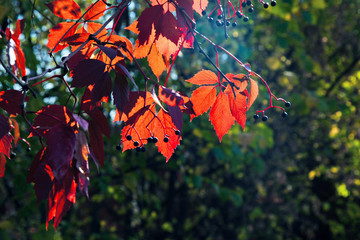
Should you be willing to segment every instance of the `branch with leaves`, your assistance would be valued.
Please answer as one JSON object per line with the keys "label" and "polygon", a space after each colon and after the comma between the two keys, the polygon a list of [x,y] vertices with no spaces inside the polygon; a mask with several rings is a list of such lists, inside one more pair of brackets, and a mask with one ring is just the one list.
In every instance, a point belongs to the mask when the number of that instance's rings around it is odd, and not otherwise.
{"label": "branch with leaves", "polygon": [[[236,10],[230,0],[212,3],[207,0],[159,0],[145,1],[148,5],[134,22],[123,30],[129,30],[137,36],[135,43],[123,36],[115,34],[115,27],[131,1],[125,0],[114,6],[103,0],[97,0],[83,12],[74,0],[56,0],[46,5],[57,17],[67,20],[57,24],[49,30],[47,47],[55,65],[38,75],[28,76],[19,38],[23,28],[24,20],[17,21],[15,32],[11,32],[11,26],[6,26],[6,30],[1,32],[6,42],[7,64],[0,56],[0,63],[5,70],[23,90],[7,89],[0,93],[0,108],[12,115],[8,118],[0,113],[0,155],[1,159],[0,172],[3,177],[6,161],[5,156],[9,158],[12,147],[17,145],[20,138],[18,125],[14,118],[18,113],[29,126],[30,138],[36,136],[40,138],[42,147],[37,153],[29,170],[27,181],[34,183],[35,193],[39,201],[48,200],[47,223],[54,218],[54,227],[57,228],[64,214],[75,203],[77,189],[88,198],[88,187],[90,183],[89,156],[93,159],[95,164],[103,166],[105,161],[103,137],[111,138],[108,120],[101,110],[101,104],[109,102],[112,97],[116,112],[115,121],[123,122],[121,144],[117,147],[125,151],[131,149],[142,152],[146,151],[146,144],[154,144],[162,155],[169,160],[182,139],[183,114],[190,115],[191,120],[210,110],[209,118],[220,141],[236,121],[245,130],[246,114],[259,94],[258,83],[252,78],[257,77],[265,84],[270,96],[269,106],[256,112],[255,118],[259,118],[258,113],[263,113],[263,120],[267,119],[265,111],[271,108],[281,108],[284,117],[286,113],[283,107],[273,105],[273,99],[289,103],[280,98],[276,98],[263,78],[219,44],[215,44],[211,39],[195,29],[197,25],[195,15],[206,15],[205,9],[212,5],[213,9],[207,18],[213,22],[211,15],[217,14],[227,38],[228,23],[241,17],[246,19],[243,10],[246,6],[252,7],[251,1],[237,1]],[[199,86],[190,96],[169,87],[170,74],[181,51],[187,48],[197,48],[216,71],[202,70],[186,81]],[[34,113],[27,110],[28,91],[32,92],[34,97],[36,88],[47,82],[59,78],[67,89],[69,96],[64,105],[45,105],[35,112],[36,116],[32,122],[27,116]],[[223,52],[241,66],[237,74],[222,72],[218,51]],[[129,71],[130,66],[135,66],[144,78],[145,88],[141,90]],[[216,54],[215,60],[203,49],[198,37],[212,46]],[[61,62],[56,62],[56,54],[62,54],[65,49],[70,53],[66,56],[62,56]],[[144,70],[149,67],[158,80],[153,80]],[[139,60],[146,58],[149,66],[141,65]],[[67,107],[72,97],[74,102],[71,109]],[[166,78],[163,82],[161,76],[167,70]],[[61,74],[53,73],[61,68]],[[103,18],[108,18],[102,23],[98,23]],[[105,28],[113,22],[111,29]],[[267,3],[259,1],[265,7]]]}

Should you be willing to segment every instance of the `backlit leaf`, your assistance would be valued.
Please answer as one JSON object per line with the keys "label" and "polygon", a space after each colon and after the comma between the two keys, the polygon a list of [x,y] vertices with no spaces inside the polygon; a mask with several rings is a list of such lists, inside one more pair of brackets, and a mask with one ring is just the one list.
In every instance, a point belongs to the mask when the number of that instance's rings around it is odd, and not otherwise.
{"label": "backlit leaf", "polygon": [[201,85],[214,84],[218,83],[218,77],[216,74],[211,71],[207,70],[202,70],[196,74],[190,79],[185,81],[192,83],[193,84]]}
{"label": "backlit leaf", "polygon": [[64,19],[76,19],[80,18],[81,14],[81,10],[79,6],[75,1],[71,0],[55,0],[50,3],[46,4],[45,5],[57,16]]}
{"label": "backlit leaf", "polygon": [[217,97],[215,102],[211,109],[209,114],[209,118],[219,138],[220,143],[221,142],[222,138],[229,130],[234,123],[235,119],[232,115],[231,110],[229,104],[229,100],[228,96],[224,93],[220,92]]}

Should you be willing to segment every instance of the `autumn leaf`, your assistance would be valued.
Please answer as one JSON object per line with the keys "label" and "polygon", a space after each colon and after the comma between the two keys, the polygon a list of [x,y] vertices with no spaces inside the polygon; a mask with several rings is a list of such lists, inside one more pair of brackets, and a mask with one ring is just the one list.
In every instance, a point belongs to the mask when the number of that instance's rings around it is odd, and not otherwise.
{"label": "autumn leaf", "polygon": [[[103,16],[104,12],[106,9],[106,4],[102,1],[97,1],[89,6],[86,10],[86,15],[85,13],[84,17],[87,21],[90,20],[97,20],[101,17]],[[105,1],[106,3],[106,0]]]}
{"label": "autumn leaf", "polygon": [[159,99],[170,106],[177,106],[182,105],[184,104],[184,100],[182,96],[178,93],[172,89],[167,88],[163,86],[159,86]]}
{"label": "autumn leaf", "polygon": [[[257,97],[258,91],[256,83],[251,85],[252,96],[248,98],[247,89],[249,78],[243,74],[239,74],[235,75],[231,73],[226,74],[226,76],[230,82],[229,84],[225,79],[222,80],[221,87],[219,87],[218,78],[215,73],[207,70],[203,70],[187,81],[201,86],[192,92],[191,101],[195,114],[191,114],[191,120],[195,117],[201,115],[206,112],[211,108],[209,115],[209,118],[216,132],[220,142],[221,142],[222,138],[229,130],[235,121],[245,129],[246,117],[246,112],[252,102]],[[219,94],[217,95],[216,88],[219,88]],[[230,83],[234,85],[233,88]]]}
{"label": "autumn leaf", "polygon": [[11,32],[9,28],[6,29],[6,33],[9,43],[7,46],[7,52],[9,57],[9,61],[10,65],[13,67],[13,71],[16,75],[17,74],[19,68],[21,71],[21,76],[26,76],[25,56],[20,43],[19,37],[22,32],[24,28],[25,19],[20,20],[19,18],[16,23],[16,28],[13,34]]}
{"label": "autumn leaf", "polygon": [[45,4],[55,15],[61,18],[66,19],[76,19],[80,18],[81,14],[81,10],[79,6],[75,1],[71,0],[56,0],[52,2],[51,3]]}
{"label": "autumn leaf", "polygon": [[[23,99],[23,95],[24,95],[21,91],[10,89],[11,90],[1,91],[0,94],[0,107],[9,113],[15,115],[24,113],[23,112],[23,110],[21,106]],[[29,100],[29,96],[25,96],[25,101]]]}
{"label": "autumn leaf", "polygon": [[250,78],[251,87],[250,90],[248,102],[247,107],[248,110],[252,105],[257,97],[259,92],[258,84],[254,80]]}
{"label": "autumn leaf", "polygon": [[230,109],[228,96],[224,93],[220,92],[217,97],[210,111],[209,118],[214,127],[215,130],[219,138],[220,143],[222,139],[222,138],[229,130],[234,123],[235,120]]}

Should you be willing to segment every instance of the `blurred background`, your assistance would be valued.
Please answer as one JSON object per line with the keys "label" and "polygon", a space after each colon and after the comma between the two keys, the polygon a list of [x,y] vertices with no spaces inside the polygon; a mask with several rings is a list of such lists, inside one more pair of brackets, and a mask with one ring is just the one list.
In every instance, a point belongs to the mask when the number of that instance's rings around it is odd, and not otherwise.
{"label": "blurred background", "polygon": [[[239,20],[235,28],[229,27],[230,39],[224,40],[224,31],[197,15],[197,30],[227,49],[244,62],[249,62],[254,70],[267,81],[275,95],[291,101],[292,105],[287,111],[289,115],[285,120],[281,116],[281,111],[268,110],[268,122],[255,121],[252,117],[256,110],[268,106],[268,94],[264,85],[259,82],[260,95],[250,110],[245,133],[238,124],[232,127],[220,144],[206,113],[190,122],[187,115],[184,120],[183,140],[168,163],[154,147],[148,147],[145,153],[130,151],[124,153],[114,150],[120,139],[121,124],[115,123],[111,125],[112,139],[104,139],[106,152],[105,167],[98,172],[91,161],[91,185],[89,189],[90,201],[78,194],[77,203],[65,215],[57,231],[49,223],[49,230],[45,229],[45,201],[38,205],[31,185],[26,184],[27,171],[40,145],[35,139],[31,139],[32,151],[28,154],[26,144],[20,144],[14,152],[18,155],[7,162],[5,176],[0,179],[0,239],[217,239],[279,239],[360,239],[360,108],[359,86],[360,82],[360,0],[278,0],[276,6],[265,9],[256,1],[254,13],[243,12],[251,19],[247,24]],[[18,16],[27,19],[22,43],[28,69],[35,75],[53,64],[47,54],[46,41],[48,30],[61,20],[53,15],[44,5],[45,1],[37,0],[33,8],[34,0],[0,0],[0,17],[2,22],[7,16],[15,23]],[[185,82],[201,69],[212,69],[198,50],[183,50],[174,67],[169,86],[189,94],[195,87]],[[57,93],[67,91],[61,82],[52,80],[37,87],[40,97],[29,102],[30,109],[37,112],[44,103],[64,104],[67,98]],[[224,72],[241,73],[242,69],[226,55],[221,55],[221,68]],[[131,22],[145,6],[145,1],[135,1],[127,14]],[[0,90],[11,89],[13,82],[0,68]],[[134,79],[141,85],[143,79],[133,65]],[[104,104],[104,112],[112,117],[114,106]],[[212,58],[216,53],[204,42],[202,46]],[[93,1],[78,1],[84,10]],[[21,124],[22,136],[27,136],[26,126]],[[120,31],[133,40],[135,36],[126,31]],[[124,18],[119,29],[124,28],[128,19]],[[59,60],[66,53],[58,53]],[[164,73],[159,81],[165,81]],[[4,43],[0,48],[4,54]],[[211,12],[212,2],[207,12]]]}

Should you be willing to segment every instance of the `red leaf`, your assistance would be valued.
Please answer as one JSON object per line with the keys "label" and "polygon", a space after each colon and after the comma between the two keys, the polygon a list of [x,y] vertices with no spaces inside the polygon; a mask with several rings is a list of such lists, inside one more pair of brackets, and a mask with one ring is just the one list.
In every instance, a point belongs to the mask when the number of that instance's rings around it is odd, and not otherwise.
{"label": "red leaf", "polygon": [[74,68],[73,73],[73,80],[71,84],[72,87],[84,87],[93,84],[97,81],[100,80],[101,82],[101,78],[104,77],[106,64],[103,62],[99,60],[93,59],[86,59],[78,63],[78,65]]}
{"label": "red leaf", "polygon": [[112,85],[111,78],[109,73],[108,72],[104,72],[102,76],[98,79],[96,81],[94,85],[92,99],[92,101],[96,103],[97,102],[99,101],[108,102],[111,93]]}
{"label": "red leaf", "polygon": [[159,86],[159,99],[170,106],[177,106],[182,105],[184,104],[184,100],[182,96],[178,93],[172,89],[167,88],[163,86]]}
{"label": "red leaf", "polygon": [[154,22],[154,26],[156,31],[155,39],[158,39],[160,34],[175,44],[177,44],[181,35],[181,33],[178,28],[178,24],[176,19],[172,13],[168,11],[165,14],[161,13],[162,14],[157,17],[160,17],[157,22]]}
{"label": "red leaf", "polygon": [[[88,20],[98,20],[102,15],[103,17],[104,12],[106,9],[106,5],[103,1],[99,1],[97,2],[92,4],[87,8],[86,13],[84,16],[85,19]],[[87,11],[89,9],[91,10]]]}
{"label": "red leaf", "polygon": [[32,163],[27,176],[27,183],[33,182],[35,183],[34,187],[35,193],[37,197],[38,203],[48,198],[53,182],[52,184],[53,177],[52,172],[49,166],[47,165],[46,160],[46,148],[44,148],[39,151],[36,155]]}
{"label": "red leaf", "polygon": [[78,4],[72,0],[56,0],[52,2],[51,3],[45,4],[55,15],[61,18],[66,19],[77,19],[81,17],[81,10]]}
{"label": "red leaf", "polygon": [[166,63],[165,65],[164,59],[162,55],[159,51],[156,45],[152,45],[150,53],[148,53],[147,58],[149,65],[151,68],[151,69],[155,75],[159,80],[159,77],[163,72],[166,68]]}
{"label": "red leaf", "polygon": [[247,97],[241,94],[236,94],[236,99],[232,93],[231,93],[229,94],[228,95],[229,100],[229,104],[231,111],[232,115],[235,119],[237,123],[241,126],[245,132],[246,115],[247,105]]}
{"label": "red leaf", "polygon": [[229,104],[229,100],[228,96],[224,93],[220,92],[216,99],[216,100],[210,111],[209,118],[211,122],[214,127],[217,134],[219,138],[220,143],[221,142],[223,135],[226,134],[234,123],[235,119],[232,115],[231,110]]}
{"label": "red leaf", "polygon": [[[19,91],[10,89],[12,90],[1,91],[0,94],[0,108],[4,109],[6,111],[10,114],[16,115],[18,114],[22,114],[23,111],[21,107],[22,102],[23,98],[23,93]],[[28,101],[29,99],[30,98],[26,96],[25,101]]]}
{"label": "red leaf", "polygon": [[[44,107],[36,113],[37,115],[35,119],[34,120],[33,127],[37,130],[35,131],[43,136],[44,136],[48,133],[49,129],[59,124],[72,125],[74,125],[69,122],[76,122],[72,115],[72,114],[65,106],[55,105],[50,105]],[[36,133],[31,133],[29,137],[36,135]]]}
{"label": "red leaf", "polygon": [[129,101],[129,93],[130,93],[129,89],[129,85],[124,75],[117,73],[116,72],[116,77],[114,81],[113,95],[114,103],[115,104],[118,111],[122,113],[125,109],[125,107]]}
{"label": "red leaf", "polygon": [[103,168],[105,159],[104,154],[104,146],[103,139],[101,131],[95,122],[93,120],[89,122],[89,131],[90,145],[95,157],[97,161]]}
{"label": "red leaf", "polygon": [[247,107],[247,109],[249,109],[256,99],[258,95],[259,91],[257,83],[252,79],[250,78],[251,87],[250,90],[248,102]]}
{"label": "red leaf", "polygon": [[62,182],[60,183],[55,180],[53,186],[49,195],[48,204],[46,226],[47,229],[49,221],[55,218],[53,226],[56,230],[61,221],[62,217],[70,208],[74,204],[76,200],[76,187],[77,185],[75,181],[74,176],[72,171],[67,171],[67,172]]}
{"label": "red leaf", "polygon": [[100,164],[102,166],[104,166],[104,159],[105,161],[104,152],[104,146],[102,134],[103,134],[107,137],[110,138],[110,130],[109,125],[106,118],[102,112],[98,109],[94,109],[92,113],[91,114],[92,120],[90,120],[89,125],[89,135],[91,147],[95,156],[97,160]]}
{"label": "red leaf", "polygon": [[50,130],[47,136],[47,152],[48,162],[53,172],[54,176],[58,181],[62,181],[63,178],[70,167],[70,163],[72,160],[74,152],[76,140],[76,136],[73,129],[71,127],[64,124],[58,124]]}
{"label": "red leaf", "polygon": [[191,101],[193,104],[193,110],[195,111],[196,115],[197,116],[201,115],[206,112],[207,112],[210,107],[214,104],[216,97],[216,88],[213,86],[202,86],[204,87],[200,87],[193,92],[191,97]]}
{"label": "red leaf", "polygon": [[102,134],[104,134],[109,140],[110,138],[110,128],[107,119],[104,115],[103,112],[98,109],[94,109],[90,114],[91,117],[94,122],[99,128]]}
{"label": "red leaf", "polygon": [[146,8],[141,14],[137,21],[137,28],[139,33],[138,36],[139,44],[142,45],[148,43],[152,30],[152,26],[158,22],[160,18],[163,14],[163,7],[160,5],[156,5],[158,6],[154,6]]}
{"label": "red leaf", "polygon": [[[226,77],[238,87],[239,89],[234,88],[235,92],[243,92],[246,88],[248,85],[249,78],[244,74],[239,74],[235,75],[231,73],[229,74],[230,73],[226,74]],[[232,93],[233,95],[233,92],[231,87],[228,83],[227,87],[224,92],[229,94]],[[223,78],[223,82],[226,82],[225,78],[224,80]]]}
{"label": "red leaf", "polygon": [[9,123],[9,121],[6,117],[1,114],[0,115],[0,140],[5,136],[8,134],[11,129],[11,127]]}
{"label": "red leaf", "polygon": [[0,153],[0,177],[3,177],[5,173],[5,171],[6,159],[4,154]]}
{"label": "red leaf", "polygon": [[7,135],[3,136],[0,140],[0,154],[2,153],[6,155],[9,159],[10,158],[9,151],[10,153],[11,143],[13,139],[13,137],[9,132]]}
{"label": "red leaf", "polygon": [[213,84],[217,84],[219,80],[217,75],[211,71],[207,70],[202,70],[196,74],[190,79],[185,81],[192,83],[192,84],[203,85]]}
{"label": "red leaf", "polygon": [[[50,31],[50,32],[48,36],[48,40],[47,47],[52,50],[64,35],[64,39],[73,35],[74,35],[78,25],[72,26],[75,24],[72,22],[61,22],[53,27]],[[54,50],[54,52],[56,52],[65,48],[68,46],[68,43],[63,40],[57,46]],[[69,31],[65,36],[65,34],[69,29]]]}

